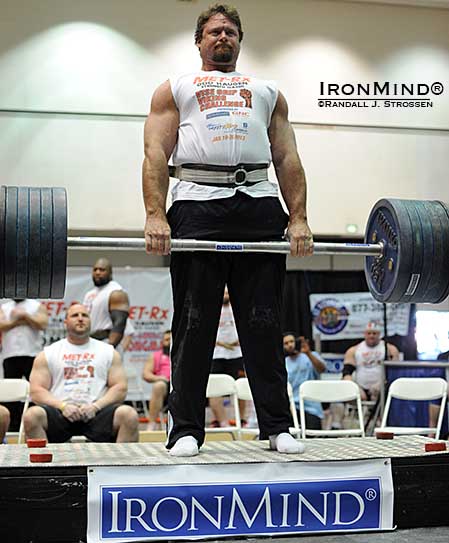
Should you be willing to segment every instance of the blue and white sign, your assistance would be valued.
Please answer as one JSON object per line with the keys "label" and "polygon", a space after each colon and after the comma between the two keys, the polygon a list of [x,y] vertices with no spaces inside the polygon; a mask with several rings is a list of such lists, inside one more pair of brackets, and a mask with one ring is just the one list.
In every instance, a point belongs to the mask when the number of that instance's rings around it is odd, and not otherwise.
{"label": "blue and white sign", "polygon": [[[324,340],[354,339],[363,337],[365,328],[368,322],[373,321],[378,322],[383,331],[383,305],[375,300],[369,292],[351,292],[349,293],[336,293],[310,294],[309,299],[313,321],[312,324],[313,336],[318,335]],[[410,304],[398,303],[396,304],[387,304],[387,327],[388,337],[397,334],[403,336],[408,335],[410,314]]]}
{"label": "blue and white sign", "polygon": [[359,531],[392,529],[393,515],[393,491],[390,460],[371,460],[365,461],[319,463],[239,464],[169,466],[107,467],[89,468],[88,495],[88,543],[145,541],[175,539],[202,539],[214,537]]}

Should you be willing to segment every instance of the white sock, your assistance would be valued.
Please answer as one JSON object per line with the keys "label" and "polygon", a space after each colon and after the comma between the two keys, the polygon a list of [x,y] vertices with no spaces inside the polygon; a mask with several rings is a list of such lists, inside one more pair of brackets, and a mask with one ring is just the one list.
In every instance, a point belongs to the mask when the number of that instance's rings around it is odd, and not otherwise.
{"label": "white sock", "polygon": [[186,457],[194,456],[199,454],[199,449],[197,440],[192,436],[186,436],[177,440],[173,447],[170,449],[169,454],[173,456]]}
{"label": "white sock", "polygon": [[305,450],[305,446],[300,442],[295,439],[291,434],[287,433],[281,433],[281,434],[269,436],[270,449],[276,450],[280,453],[293,454],[302,454]]}

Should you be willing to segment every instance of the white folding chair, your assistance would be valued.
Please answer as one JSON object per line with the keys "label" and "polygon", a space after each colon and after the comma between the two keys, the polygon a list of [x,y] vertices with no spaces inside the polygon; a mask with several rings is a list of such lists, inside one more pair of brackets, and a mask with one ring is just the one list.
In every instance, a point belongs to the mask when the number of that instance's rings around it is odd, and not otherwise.
{"label": "white folding chair", "polygon": [[[389,388],[381,425],[375,432],[391,432],[397,435],[406,435],[435,434],[436,439],[439,439],[445,408],[447,397],[447,384],[445,380],[441,378],[420,378],[399,378],[392,382]],[[388,416],[392,398],[403,400],[411,400],[415,401],[424,400],[433,400],[441,398],[440,409],[436,427],[410,427],[406,426],[398,427],[387,426]]]}
{"label": "white folding chair", "polygon": [[235,381],[231,376],[224,374],[210,374],[206,391],[206,398],[212,398],[229,396],[234,410],[236,425],[216,428],[205,428],[206,433],[224,433],[222,432],[230,433],[235,440],[235,434],[240,435],[241,427],[241,420],[236,388]]}
{"label": "white folding chair", "polygon": [[[357,384],[349,380],[333,381],[310,380],[305,382],[300,385],[299,393],[300,409],[300,418],[302,438],[304,439],[308,436],[327,436],[331,437],[348,436],[365,436],[361,401],[359,388]],[[330,403],[339,402],[356,401],[358,416],[358,428],[344,429],[314,430],[306,428],[305,406],[304,405],[305,400]]]}
{"label": "white folding chair", "polygon": [[287,389],[289,400],[289,404],[290,410],[292,417],[293,423],[293,427],[289,429],[292,434],[300,434],[301,430],[298,419],[295,401],[294,400],[293,390],[292,386],[289,381],[287,384]]}
{"label": "white folding chair", "polygon": [[[236,391],[238,400],[250,401],[253,402],[253,398],[251,390],[249,384],[248,378],[238,378],[235,382]],[[243,434],[253,435],[254,439],[258,436],[259,432],[259,428],[241,428],[237,438],[241,439]]]}
{"label": "white folding chair", "polygon": [[20,425],[19,432],[7,432],[6,437],[18,436],[18,443],[22,443],[24,435],[23,415],[28,408],[29,402],[29,382],[24,379],[2,379],[0,382],[0,403],[7,402],[23,402],[23,407]]}
{"label": "white folding chair", "polygon": [[[289,405],[293,421],[293,427],[290,428],[290,432],[293,434],[300,434],[300,428],[295,404],[293,396],[293,390],[291,385],[288,381],[287,385],[287,389],[289,401]],[[252,393],[249,384],[248,378],[240,378],[235,381],[237,392],[238,399],[243,400],[249,401],[253,401]],[[242,428],[240,435],[243,433],[250,433],[255,435],[255,436],[259,433],[259,429],[249,428]]]}
{"label": "white folding chair", "polygon": [[140,378],[136,371],[134,367],[125,366],[125,370],[127,378],[128,385],[127,396],[127,401],[130,401],[133,407],[138,411],[138,407],[137,402],[141,403],[144,416],[148,419],[149,413],[147,402]]}

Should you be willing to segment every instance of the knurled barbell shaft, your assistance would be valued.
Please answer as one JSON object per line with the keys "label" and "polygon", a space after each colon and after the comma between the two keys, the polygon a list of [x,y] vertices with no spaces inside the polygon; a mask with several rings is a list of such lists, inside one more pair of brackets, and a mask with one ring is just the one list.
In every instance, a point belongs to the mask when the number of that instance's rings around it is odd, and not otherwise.
{"label": "knurled barbell shaft", "polygon": [[[290,253],[290,243],[286,241],[276,242],[229,242],[183,239],[171,239],[171,251],[175,252],[182,251],[205,251],[228,252],[247,252]],[[67,244],[70,249],[99,249],[122,250],[145,249],[145,243],[143,238],[85,237],[68,237]],[[383,256],[383,243],[374,244],[356,243],[336,243],[314,242],[314,254],[332,255],[336,254],[370,256]]]}

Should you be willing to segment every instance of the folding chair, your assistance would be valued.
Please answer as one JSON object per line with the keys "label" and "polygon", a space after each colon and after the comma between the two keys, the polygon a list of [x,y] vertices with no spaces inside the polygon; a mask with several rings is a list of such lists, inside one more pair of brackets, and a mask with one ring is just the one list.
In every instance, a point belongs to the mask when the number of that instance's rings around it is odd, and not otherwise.
{"label": "folding chair", "polygon": [[[300,385],[299,393],[300,407],[300,417],[302,438],[304,439],[308,436],[326,436],[330,437],[347,436],[365,436],[364,425],[359,387],[356,383],[347,380],[335,381],[310,380],[305,382]],[[316,430],[307,429],[306,424],[304,400],[330,403],[339,402],[356,401],[358,416],[358,428],[344,429]]]}
{"label": "folding chair", "polygon": [[[240,378],[235,381],[237,392],[238,399],[242,400],[253,401],[252,393],[249,384],[248,378]],[[300,432],[299,422],[298,420],[296,408],[293,396],[293,390],[291,384],[287,382],[287,389],[289,400],[289,405],[292,416],[293,422],[293,427],[290,428],[290,432],[293,434],[299,434]],[[259,431],[258,429],[250,428],[242,428],[240,434],[239,438],[242,433],[250,433],[256,436],[258,435]]]}
{"label": "folding chair", "polygon": [[211,398],[229,396],[234,410],[236,425],[216,428],[205,428],[206,433],[221,433],[225,432],[231,434],[233,439],[235,439],[235,434],[240,435],[241,429],[241,421],[235,381],[231,376],[224,374],[211,374],[209,377],[206,393],[206,398]]}
{"label": "folding chair", "polygon": [[147,402],[143,388],[139,377],[134,367],[127,366],[125,370],[127,377],[128,384],[127,397],[126,399],[131,402],[132,406],[139,412],[138,405],[136,404],[140,403],[142,407],[143,414],[148,420],[149,412]]}
{"label": "folding chair", "polygon": [[23,415],[28,408],[29,402],[29,382],[24,379],[2,379],[0,382],[0,403],[7,402],[16,402],[20,401],[24,403],[23,407],[19,432],[7,432],[6,437],[18,436],[18,444],[22,443],[24,435]]}
{"label": "folding chair", "polygon": [[[439,439],[445,408],[447,397],[447,384],[445,380],[441,378],[420,378],[399,378],[392,382],[389,388],[381,425],[375,432],[391,432],[397,435],[406,435],[435,434],[436,439]],[[403,400],[432,400],[441,398],[440,410],[436,427],[410,427],[406,426],[398,427],[387,426],[388,416],[392,398]]]}
{"label": "folding chair", "polygon": [[293,390],[292,386],[289,381],[287,384],[287,389],[289,400],[289,404],[290,410],[292,417],[293,423],[293,427],[289,429],[291,433],[296,435],[300,433],[301,429],[299,424],[296,406],[294,399]]}

